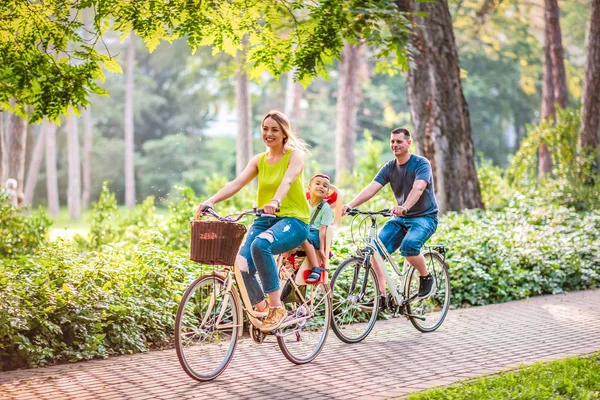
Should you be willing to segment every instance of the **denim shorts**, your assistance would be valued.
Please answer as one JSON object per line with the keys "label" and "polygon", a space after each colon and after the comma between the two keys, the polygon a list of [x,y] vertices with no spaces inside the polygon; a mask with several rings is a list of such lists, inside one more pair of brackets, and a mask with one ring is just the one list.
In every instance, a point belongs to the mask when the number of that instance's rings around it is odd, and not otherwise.
{"label": "denim shorts", "polygon": [[320,245],[319,230],[311,228],[308,234],[307,240],[314,248],[318,250],[320,247]]}
{"label": "denim shorts", "polygon": [[386,223],[379,233],[379,238],[385,247],[387,251],[391,254],[399,248],[402,256],[415,256],[420,254],[421,249],[425,243],[435,232],[437,228],[438,222],[437,214],[416,217],[399,217],[395,216]]}

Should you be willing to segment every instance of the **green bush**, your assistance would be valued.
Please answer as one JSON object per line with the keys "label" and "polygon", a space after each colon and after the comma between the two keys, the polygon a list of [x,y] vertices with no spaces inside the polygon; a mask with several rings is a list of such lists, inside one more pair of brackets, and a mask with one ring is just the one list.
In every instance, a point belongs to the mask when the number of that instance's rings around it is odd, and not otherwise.
{"label": "green bush", "polygon": [[33,255],[0,259],[0,329],[0,369],[5,370],[19,367],[41,365],[58,361],[75,361],[108,355],[138,352],[168,342],[172,332],[177,305],[187,284],[202,273],[199,265],[189,261],[187,252],[164,250],[164,238],[158,232],[148,232],[138,238],[138,243],[132,251],[124,251],[121,243],[104,245],[100,252],[80,253],[69,243],[59,240],[42,247]]}
{"label": "green bush", "polygon": [[43,211],[36,211],[30,216],[26,216],[22,214],[22,210],[18,210],[13,207],[6,196],[0,191],[0,238],[0,257],[9,257],[34,252],[46,239],[47,231],[50,225],[50,221]]}

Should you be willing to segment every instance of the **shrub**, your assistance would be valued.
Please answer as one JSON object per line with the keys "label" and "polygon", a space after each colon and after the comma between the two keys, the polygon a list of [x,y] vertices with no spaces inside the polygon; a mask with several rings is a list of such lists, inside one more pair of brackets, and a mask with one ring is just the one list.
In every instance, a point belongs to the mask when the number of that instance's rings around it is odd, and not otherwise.
{"label": "shrub", "polygon": [[121,243],[105,245],[100,252],[80,253],[70,244],[60,240],[42,247],[31,257],[0,258],[0,329],[0,369],[5,370],[19,367],[41,365],[58,361],[75,361],[110,355],[138,352],[167,342],[171,336],[178,302],[185,287],[196,277],[202,274],[199,265],[188,261],[186,252],[165,250],[162,245],[165,239],[157,232],[148,232],[139,238],[139,243],[132,252],[124,252]]}
{"label": "shrub", "polygon": [[29,254],[33,252],[46,241],[47,231],[50,225],[50,221],[43,211],[36,211],[30,216],[26,216],[22,214],[22,210],[15,209],[4,194],[0,191],[0,238],[0,257],[10,257],[25,254]]}

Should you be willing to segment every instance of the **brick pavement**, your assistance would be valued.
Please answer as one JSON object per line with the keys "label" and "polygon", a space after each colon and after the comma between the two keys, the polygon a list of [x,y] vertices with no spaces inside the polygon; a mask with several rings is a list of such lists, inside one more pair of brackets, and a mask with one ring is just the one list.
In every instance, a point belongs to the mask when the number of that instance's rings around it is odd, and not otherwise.
{"label": "brick pavement", "polygon": [[403,318],[378,322],[370,336],[363,343],[352,345],[343,344],[331,333],[322,354],[312,363],[301,366],[292,365],[283,357],[275,343],[255,344],[246,338],[240,344],[229,367],[216,381],[200,383],[188,378],[179,365],[174,350],[163,351],[43,368],[0,373],[0,399],[182,399],[281,398],[336,398],[345,399],[362,398],[377,399],[402,397],[410,392],[512,368],[537,361],[587,354],[600,350],[600,289],[560,295],[539,297],[524,301],[450,311],[446,321],[436,333],[422,334]]}

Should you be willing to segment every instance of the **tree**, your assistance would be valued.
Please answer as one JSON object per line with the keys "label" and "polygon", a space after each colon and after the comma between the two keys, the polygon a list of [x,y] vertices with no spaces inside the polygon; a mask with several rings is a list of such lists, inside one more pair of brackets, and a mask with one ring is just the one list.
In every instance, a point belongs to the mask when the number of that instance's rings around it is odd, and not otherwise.
{"label": "tree", "polygon": [[56,148],[56,125],[45,119],[42,123],[42,129],[45,133],[46,138],[45,142],[46,146],[45,151],[47,188],[48,202],[48,209],[51,217],[57,217],[59,212],[59,197],[57,173]]}
{"label": "tree", "polygon": [[[235,95],[236,99],[237,125],[236,156],[236,174],[240,174],[249,162],[253,154],[252,141],[252,126],[251,108],[248,77],[245,70],[246,66],[246,57],[245,52],[241,52],[239,69],[236,74],[236,78]],[[244,43],[248,40],[244,38]]]}
{"label": "tree", "polygon": [[34,193],[38,178],[40,168],[44,157],[46,134],[46,125],[41,125],[38,136],[36,141],[27,172],[27,178],[24,189],[24,203],[28,205],[32,203]]}
{"label": "tree", "polygon": [[481,208],[483,205],[479,183],[476,172],[468,106],[464,97],[461,84],[459,62],[447,0],[424,3],[411,0],[396,0],[400,11],[414,12],[413,47],[419,52],[415,54],[414,65],[408,72],[407,83],[407,91],[418,152],[430,160],[434,176],[436,194],[441,212],[471,208]]}
{"label": "tree", "polygon": [[[541,112],[541,121],[545,120],[549,118],[554,118],[556,114],[555,105],[554,88],[552,68],[550,44],[548,38],[549,36],[547,32],[546,33],[546,39],[544,47],[544,55],[542,95]],[[538,178],[540,179],[547,174],[551,173],[553,165],[551,153],[548,147],[545,143],[541,143],[538,149]],[[549,29],[546,26],[546,31]]]}
{"label": "tree", "polygon": [[[37,122],[47,115],[54,121],[62,114],[66,114],[69,106],[80,108],[89,105],[89,92],[105,94],[95,81],[103,78],[102,66],[112,71],[120,71],[120,67],[110,55],[104,55],[96,50],[97,43],[110,25],[125,36],[133,31],[142,38],[151,52],[163,39],[172,40],[184,36],[193,52],[200,46],[210,45],[215,52],[222,51],[233,56],[242,48],[242,36],[249,34],[248,58],[253,77],[267,71],[277,77],[294,66],[298,67],[295,78],[305,84],[318,75],[326,75],[325,66],[340,55],[344,38],[353,42],[363,39],[376,49],[375,57],[387,62],[391,54],[395,54],[396,68],[407,68],[406,49],[409,34],[407,17],[395,11],[393,0],[374,0],[367,2],[336,0],[321,2],[307,2],[299,0],[266,3],[259,0],[220,2],[216,0],[179,2],[168,1],[136,2],[125,0],[89,0],[65,4],[62,0],[50,0],[39,3],[17,0],[5,0],[0,7],[0,18],[3,22],[0,34],[0,65],[8,65],[11,73],[0,76],[0,106],[6,106],[11,97],[19,100],[11,109],[24,115],[25,105],[33,106],[32,121]],[[89,43],[77,32],[82,24],[77,21],[77,13],[87,7],[95,10],[92,39]],[[391,28],[398,34],[389,35]],[[78,50],[67,51],[70,47]]]}
{"label": "tree", "polygon": [[360,94],[359,69],[360,59],[360,46],[345,43],[341,58],[338,65],[338,82],[336,116],[336,145],[335,149],[336,169],[336,180],[341,179],[344,175],[352,172],[354,167],[354,145],[356,141],[357,116]]}
{"label": "tree", "polygon": [[23,187],[24,182],[25,166],[26,143],[27,121],[15,114],[8,114],[8,126],[3,136],[3,142],[2,147],[3,151],[2,158],[2,185],[8,178],[17,179],[20,191]]}
{"label": "tree", "polygon": [[596,149],[600,148],[599,132],[600,124],[600,0],[592,0],[591,16],[587,54],[585,69],[585,76],[583,88],[580,131],[580,143],[581,147],[589,146]]}
{"label": "tree", "polygon": [[[568,93],[564,60],[564,52],[562,44],[562,37],[559,18],[560,11],[557,0],[545,0],[544,14],[545,26],[544,32],[545,42],[545,51],[542,99],[542,120],[549,118],[556,119],[555,104],[564,109],[568,106]],[[541,143],[539,150],[538,177],[542,178],[547,174],[551,173],[553,164],[550,152],[546,144]]]}
{"label": "tree", "polygon": [[70,220],[76,220],[80,218],[81,214],[81,169],[79,149],[78,126],[78,122],[75,115],[71,115],[66,118],[66,127],[68,139],[67,145],[68,157],[68,189],[67,203]]}
{"label": "tree", "polygon": [[87,208],[90,202],[92,179],[92,152],[93,142],[92,129],[91,106],[89,106],[82,111],[83,133],[82,176],[82,207]]}
{"label": "tree", "polygon": [[[82,170],[82,204],[83,208],[88,208],[90,202],[91,186],[91,177],[92,173],[91,169],[93,140],[92,133],[92,129],[91,106],[88,106],[82,110],[83,130],[84,130],[83,141]],[[90,26],[89,21],[90,9],[84,10],[83,23],[83,37],[84,41],[90,41],[89,28]]]}
{"label": "tree", "polygon": [[127,55],[125,103],[125,127],[124,131],[125,143],[125,202],[128,208],[134,208],[136,200],[135,195],[135,171],[134,156],[135,152],[134,141],[134,105],[133,101],[134,91],[135,46],[134,34],[131,34],[129,38],[128,52]]}

